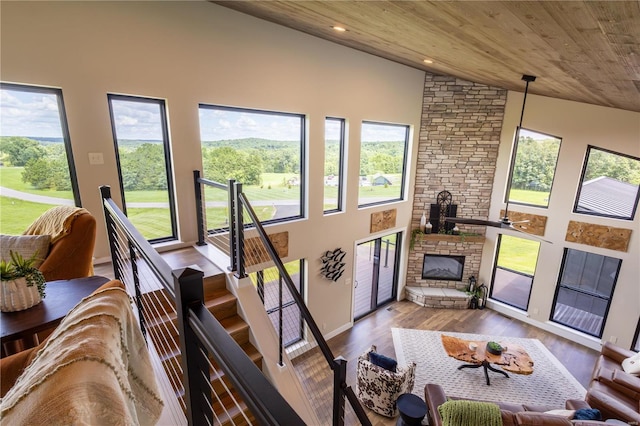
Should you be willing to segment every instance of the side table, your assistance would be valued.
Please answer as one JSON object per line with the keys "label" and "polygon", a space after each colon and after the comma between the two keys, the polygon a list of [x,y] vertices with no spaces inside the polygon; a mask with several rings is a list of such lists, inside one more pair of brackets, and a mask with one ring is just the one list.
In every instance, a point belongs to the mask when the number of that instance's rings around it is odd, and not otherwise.
{"label": "side table", "polygon": [[38,304],[25,310],[14,312],[0,312],[0,335],[1,357],[7,356],[38,344],[36,333],[54,329],[72,308],[85,297],[89,295],[110,279],[100,276],[91,277],[46,282],[46,297]]}
{"label": "side table", "polygon": [[396,426],[420,426],[428,411],[426,404],[421,398],[416,395],[408,393],[406,393],[399,396],[396,403],[400,416],[396,422]]}

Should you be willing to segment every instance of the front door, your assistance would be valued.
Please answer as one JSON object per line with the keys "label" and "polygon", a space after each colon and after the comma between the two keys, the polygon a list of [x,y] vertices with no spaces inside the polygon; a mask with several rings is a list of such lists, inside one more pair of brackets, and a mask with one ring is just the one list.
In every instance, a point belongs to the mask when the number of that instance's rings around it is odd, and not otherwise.
{"label": "front door", "polygon": [[354,320],[361,318],[381,306],[395,299],[397,291],[397,266],[400,253],[398,249],[400,245],[400,233],[395,233],[383,237],[358,244],[356,252],[356,262],[354,300]]}

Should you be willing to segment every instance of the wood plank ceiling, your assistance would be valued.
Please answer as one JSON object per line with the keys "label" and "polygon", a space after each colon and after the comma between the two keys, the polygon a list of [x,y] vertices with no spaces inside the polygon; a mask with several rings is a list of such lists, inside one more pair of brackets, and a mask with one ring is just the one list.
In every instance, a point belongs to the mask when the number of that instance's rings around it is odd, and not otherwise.
{"label": "wood plank ceiling", "polygon": [[[530,85],[530,93],[557,98],[640,112],[640,0],[628,1],[211,1],[220,5],[346,46],[432,73],[457,76],[463,79],[522,92],[524,88],[523,73],[538,76],[535,83]],[[332,26],[345,27],[347,32],[336,32]]]}

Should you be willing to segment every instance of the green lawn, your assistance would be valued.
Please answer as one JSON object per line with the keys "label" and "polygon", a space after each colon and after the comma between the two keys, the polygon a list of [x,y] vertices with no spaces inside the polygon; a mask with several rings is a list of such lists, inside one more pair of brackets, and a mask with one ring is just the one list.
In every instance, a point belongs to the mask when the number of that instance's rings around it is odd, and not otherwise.
{"label": "green lawn", "polygon": [[21,200],[2,196],[0,196],[0,233],[4,234],[15,235],[22,234],[32,222],[36,219],[45,211],[52,207],[52,205],[36,203]]}
{"label": "green lawn", "polygon": [[0,167],[0,186],[1,186],[27,193],[46,196],[65,199],[73,199],[73,195],[72,191],[63,191],[41,190],[33,188],[30,184],[22,182],[22,175],[23,167]]}
{"label": "green lawn", "polygon": [[530,275],[534,275],[540,244],[539,242],[507,235],[501,235],[500,250],[498,260],[498,266],[523,273]]}
{"label": "green lawn", "polygon": [[550,194],[549,192],[537,191],[518,189],[511,189],[510,194],[510,201],[539,206],[548,206],[548,202]]}

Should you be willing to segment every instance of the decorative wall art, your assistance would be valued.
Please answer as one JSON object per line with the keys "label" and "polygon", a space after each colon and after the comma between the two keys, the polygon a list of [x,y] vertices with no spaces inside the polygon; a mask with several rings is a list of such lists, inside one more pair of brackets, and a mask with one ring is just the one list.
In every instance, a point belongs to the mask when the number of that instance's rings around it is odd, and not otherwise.
{"label": "decorative wall art", "polygon": [[338,248],[332,251],[326,251],[321,260],[323,265],[320,270],[321,274],[326,278],[335,282],[341,277],[344,271],[345,263],[341,261],[345,258],[346,252],[341,250],[341,248]]}
{"label": "decorative wall art", "polygon": [[370,233],[380,232],[381,231],[392,228],[396,226],[396,209],[391,209],[383,211],[372,213],[371,216]]}

